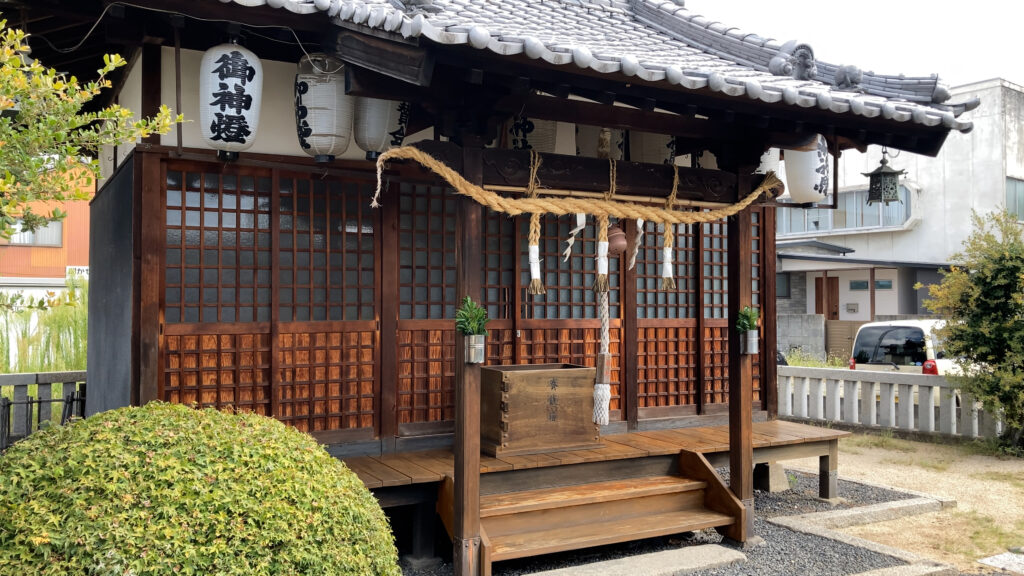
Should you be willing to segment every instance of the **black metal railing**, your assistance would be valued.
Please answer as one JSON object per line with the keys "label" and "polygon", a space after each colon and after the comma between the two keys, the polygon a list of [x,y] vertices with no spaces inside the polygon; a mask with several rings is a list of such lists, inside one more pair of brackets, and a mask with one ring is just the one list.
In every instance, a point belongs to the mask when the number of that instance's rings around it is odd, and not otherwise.
{"label": "black metal railing", "polygon": [[[4,450],[13,443],[48,425],[62,425],[74,417],[84,417],[86,396],[86,372],[71,372],[0,375],[0,451]],[[59,408],[55,410],[54,404],[58,404]]]}

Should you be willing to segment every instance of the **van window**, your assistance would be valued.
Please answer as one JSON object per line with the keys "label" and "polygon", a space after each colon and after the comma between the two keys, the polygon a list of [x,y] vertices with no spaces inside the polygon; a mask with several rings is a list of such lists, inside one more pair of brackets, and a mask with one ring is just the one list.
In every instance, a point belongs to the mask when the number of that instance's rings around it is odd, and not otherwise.
{"label": "van window", "polygon": [[858,334],[854,347],[853,355],[855,362],[872,364],[921,365],[926,359],[926,348],[924,334],[921,328],[892,326],[863,327]]}

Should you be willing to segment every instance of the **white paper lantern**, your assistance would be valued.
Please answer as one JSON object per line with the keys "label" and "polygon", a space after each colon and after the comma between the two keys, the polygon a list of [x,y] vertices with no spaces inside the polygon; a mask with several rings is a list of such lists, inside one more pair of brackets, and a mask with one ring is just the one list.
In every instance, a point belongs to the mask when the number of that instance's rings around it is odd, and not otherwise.
{"label": "white paper lantern", "polygon": [[366,151],[368,160],[374,159],[381,153],[392,147],[401,146],[407,134],[407,129],[411,107],[409,103],[403,102],[362,97],[356,97],[354,107],[354,135],[356,143],[362,150]]}
{"label": "white paper lantern", "polygon": [[785,163],[787,188],[793,203],[811,203],[823,201],[830,189],[829,158],[827,143],[823,136],[817,135],[817,145],[810,151],[785,150]]}
{"label": "white paper lantern", "polygon": [[214,47],[206,51],[201,61],[199,83],[199,122],[205,142],[211,147],[218,150],[222,158],[235,159],[238,152],[249,149],[256,140],[262,97],[263,72],[260,60],[248,49],[233,43],[226,43]]}
{"label": "white paper lantern", "polygon": [[630,161],[655,164],[674,164],[676,153],[674,136],[636,131],[630,131]]}
{"label": "white paper lantern", "polygon": [[343,154],[351,141],[354,107],[353,98],[344,94],[344,65],[339,59],[322,54],[313,54],[302,57],[295,80],[295,109],[297,134],[300,146],[306,153],[314,157],[317,162],[332,162],[336,156]]}
{"label": "white paper lantern", "polygon": [[553,121],[529,118],[525,116],[515,116],[508,121],[506,129],[508,148],[515,150],[534,150],[541,153],[554,153],[556,146],[557,123]]}
{"label": "white paper lantern", "polygon": [[766,174],[769,172],[775,172],[777,175],[779,171],[780,155],[780,150],[777,148],[771,148],[762,154],[759,165],[754,172],[756,174]]}

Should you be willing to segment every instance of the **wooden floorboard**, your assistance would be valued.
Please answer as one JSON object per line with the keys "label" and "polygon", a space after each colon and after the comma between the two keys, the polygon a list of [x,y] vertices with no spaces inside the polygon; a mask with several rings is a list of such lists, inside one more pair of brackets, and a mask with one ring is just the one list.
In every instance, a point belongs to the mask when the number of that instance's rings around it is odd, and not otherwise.
{"label": "wooden floorboard", "polygon": [[[600,448],[500,457],[481,455],[480,466],[482,474],[584,463],[670,455],[686,450],[710,455],[729,451],[729,435],[727,426],[716,426],[638,431],[602,437]],[[454,456],[450,450],[432,450],[362,457],[344,458],[345,462],[370,489],[440,481],[445,476],[453,476]],[[754,449],[829,441],[849,435],[849,432],[778,420],[753,423]]]}

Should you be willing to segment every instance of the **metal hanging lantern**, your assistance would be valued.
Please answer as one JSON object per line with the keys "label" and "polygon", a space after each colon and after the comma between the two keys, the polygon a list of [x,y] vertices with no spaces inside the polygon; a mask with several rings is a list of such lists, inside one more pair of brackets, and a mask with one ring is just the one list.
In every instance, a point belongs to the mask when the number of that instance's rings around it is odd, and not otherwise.
{"label": "metal hanging lantern", "polygon": [[888,166],[888,161],[886,157],[888,153],[887,149],[883,148],[880,166],[870,173],[861,173],[869,178],[869,186],[867,204],[871,205],[877,202],[883,202],[886,206],[891,202],[901,202],[899,195],[899,177],[905,174],[905,170],[896,170]]}
{"label": "metal hanging lantern", "polygon": [[320,163],[331,162],[348,148],[352,134],[354,106],[353,98],[344,94],[344,64],[338,59],[321,53],[305,55],[300,61],[295,79],[295,109],[297,136],[302,149]]}
{"label": "metal hanging lantern", "polygon": [[200,112],[199,123],[203,138],[210,147],[218,150],[218,157],[224,160],[236,160],[239,152],[249,149],[255,141],[258,127],[262,97],[263,72],[261,63],[254,53],[232,41],[213,47],[205,52],[200,64],[199,83]]}
{"label": "metal hanging lantern", "polygon": [[392,147],[401,146],[406,136],[411,106],[408,102],[404,102],[363,97],[356,97],[354,109],[354,135],[357,145],[366,152],[366,160],[375,160],[380,154]]}

